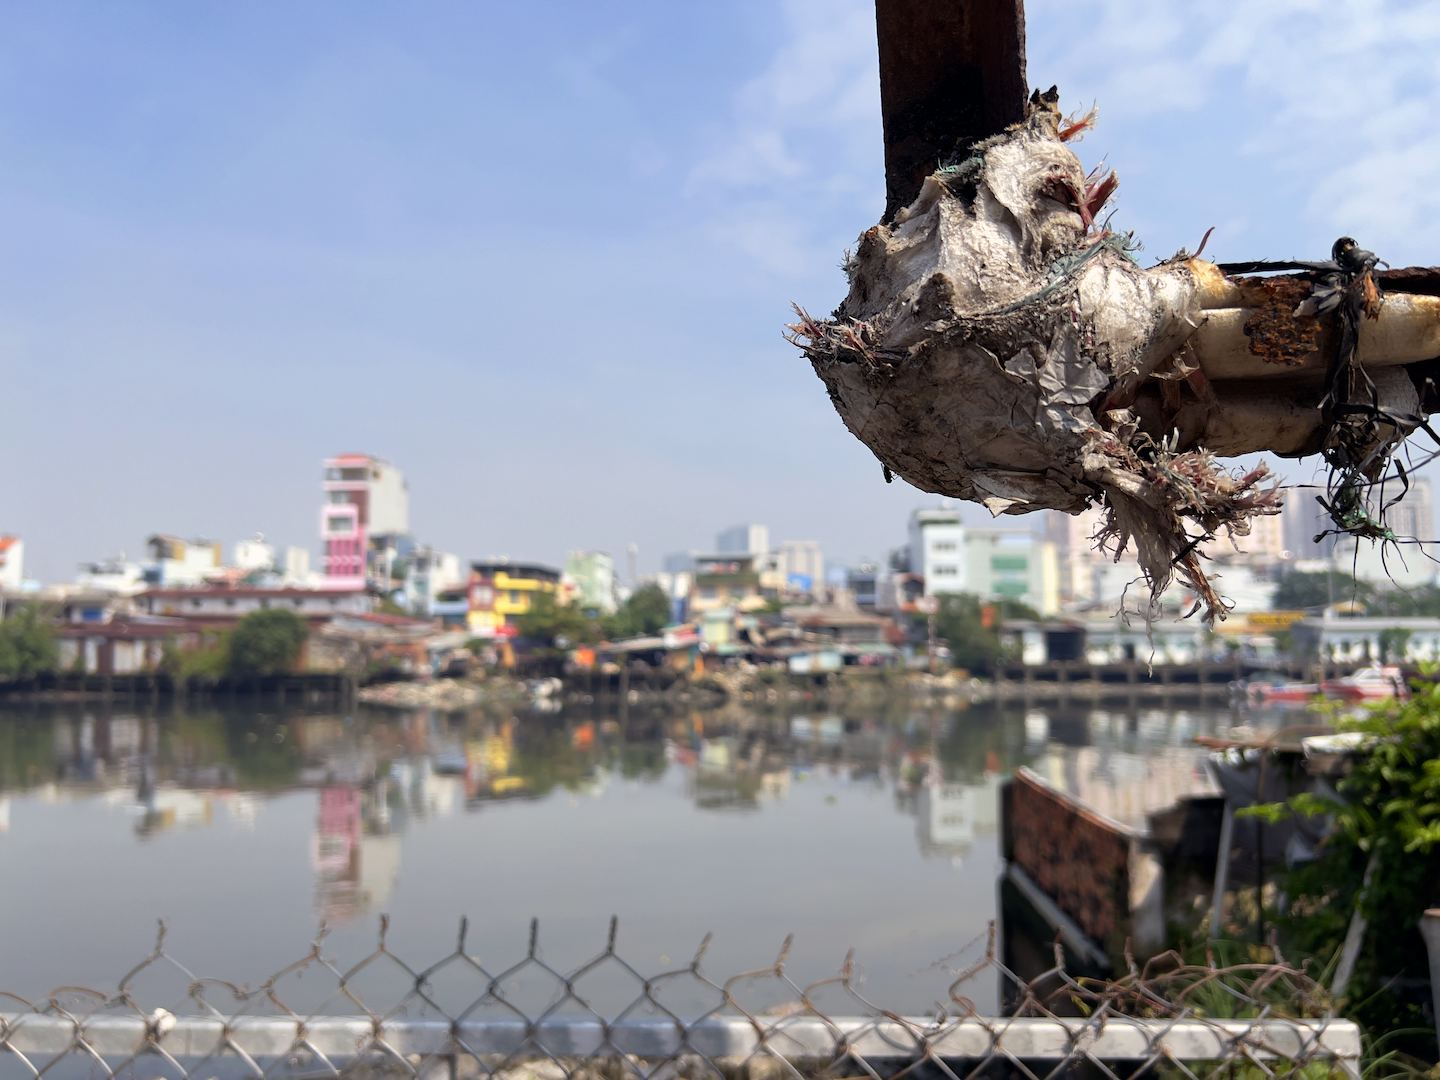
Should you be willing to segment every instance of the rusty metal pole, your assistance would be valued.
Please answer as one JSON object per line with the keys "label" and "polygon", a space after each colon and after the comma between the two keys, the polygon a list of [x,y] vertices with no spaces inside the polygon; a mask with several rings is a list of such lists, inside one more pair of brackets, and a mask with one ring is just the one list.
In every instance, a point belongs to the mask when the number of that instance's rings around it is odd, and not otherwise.
{"label": "rusty metal pole", "polygon": [[1023,0],[875,0],[882,113],[885,149],[886,195],[885,221],[914,199],[925,177],[946,159],[1024,119],[1027,94]]}

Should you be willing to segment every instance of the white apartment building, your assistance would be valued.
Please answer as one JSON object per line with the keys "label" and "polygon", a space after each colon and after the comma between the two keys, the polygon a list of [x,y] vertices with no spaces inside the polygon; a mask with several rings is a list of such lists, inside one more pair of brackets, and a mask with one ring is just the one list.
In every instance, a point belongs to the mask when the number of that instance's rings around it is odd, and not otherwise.
{"label": "white apartment building", "polygon": [[205,539],[185,539],[167,534],[154,534],[145,541],[152,561],[145,569],[147,581],[153,585],[172,587],[199,585],[222,568],[221,544]]}
{"label": "white apartment building", "polygon": [[825,570],[823,554],[819,542],[811,540],[787,540],[782,543],[776,553],[776,568],[786,589],[814,593],[825,586]]}
{"label": "white apartment building", "polygon": [[925,596],[961,593],[969,591],[966,572],[965,531],[958,511],[947,508],[914,511],[909,526],[909,558],[910,572],[923,577]]}
{"label": "white apartment building", "polygon": [[24,580],[23,573],[23,563],[24,547],[23,542],[19,537],[11,535],[0,535],[0,590],[17,591],[21,588]]}
{"label": "white apartment building", "polygon": [[253,538],[239,541],[232,548],[232,566],[244,571],[271,570],[276,566],[276,554],[274,546],[266,542],[262,534],[257,533]]}

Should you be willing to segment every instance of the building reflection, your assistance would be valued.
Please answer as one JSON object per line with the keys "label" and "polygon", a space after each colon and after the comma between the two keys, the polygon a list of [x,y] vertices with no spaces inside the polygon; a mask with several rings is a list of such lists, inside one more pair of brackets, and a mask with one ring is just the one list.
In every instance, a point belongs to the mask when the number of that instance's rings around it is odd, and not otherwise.
{"label": "building reflection", "polygon": [[88,799],[135,816],[135,835],[150,840],[177,829],[251,829],[273,798],[302,793],[313,799],[311,857],[316,909],[327,919],[339,922],[384,906],[396,886],[407,836],[451,815],[482,812],[495,803],[563,797],[578,808],[635,784],[650,785],[706,814],[771,815],[815,786],[827,801],[887,793],[875,806],[913,818],[913,843],[924,856],[963,864],[977,848],[994,848],[1000,785],[1023,764],[1112,817],[1127,821],[1194,788],[1194,735],[1223,722],[1219,714],[1152,710],[973,708],[964,711],[898,707],[882,713],[763,713],[736,707],[707,711],[568,714],[309,713],[263,716],[219,709],[132,709],[83,706],[35,711],[0,724],[0,831],[22,831],[29,801]]}

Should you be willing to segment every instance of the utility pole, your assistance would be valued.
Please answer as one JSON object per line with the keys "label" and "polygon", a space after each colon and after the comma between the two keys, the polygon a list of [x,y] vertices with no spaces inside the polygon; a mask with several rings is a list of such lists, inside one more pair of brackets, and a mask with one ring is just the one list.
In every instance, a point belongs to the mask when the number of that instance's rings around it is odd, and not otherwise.
{"label": "utility pole", "polygon": [[886,179],[885,221],[916,198],[922,183],[944,160],[1024,119],[1029,90],[1026,78],[1023,0],[875,0]]}

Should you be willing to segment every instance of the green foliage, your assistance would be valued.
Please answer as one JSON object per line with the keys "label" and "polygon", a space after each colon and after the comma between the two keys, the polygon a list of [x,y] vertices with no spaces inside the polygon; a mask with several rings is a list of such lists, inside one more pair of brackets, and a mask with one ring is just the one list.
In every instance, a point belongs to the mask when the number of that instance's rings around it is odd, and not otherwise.
{"label": "green foliage", "polygon": [[1291,572],[1280,581],[1272,596],[1272,606],[1278,610],[1302,610],[1323,608],[1332,603],[1355,601],[1366,605],[1368,609],[1374,597],[1374,587],[1357,580],[1349,574],[1332,571],[1319,572]]}
{"label": "green foliage", "polygon": [[225,671],[232,676],[249,677],[285,673],[294,669],[308,634],[306,623],[291,610],[276,608],[252,612],[240,620],[229,637]]}
{"label": "green foliage", "polygon": [[1392,627],[1380,632],[1378,641],[1381,661],[1388,663],[1399,663],[1404,660],[1412,634],[1411,630]]}
{"label": "green foliage", "polygon": [[[1367,934],[1346,996],[1345,1011],[1375,1036],[1427,1026],[1414,1002],[1395,989],[1404,980],[1423,980],[1426,975],[1426,952],[1417,926],[1422,911],[1440,904],[1440,682],[1420,686],[1411,700],[1380,703],[1345,726],[1366,736],[1365,748],[1339,787],[1339,799],[1306,794],[1283,804],[1256,808],[1248,813],[1274,820],[1283,813],[1331,816],[1334,831],[1316,860],[1288,872],[1282,884],[1289,903],[1281,921],[1288,953],[1324,961],[1338,954],[1356,905],[1368,920]],[[1434,1052],[1433,1037],[1417,1036],[1422,1054]]]}
{"label": "green foliage", "polygon": [[0,678],[13,679],[29,679],[39,675],[54,672],[58,666],[59,657],[54,624],[50,614],[37,604],[21,604],[10,609],[0,624]]}
{"label": "green foliage", "polygon": [[[1000,623],[1006,619],[1034,619],[1040,616],[1029,606],[1014,600],[983,601],[973,594],[951,594],[940,597],[940,607],[935,617],[937,635],[950,647],[954,666],[981,673],[989,671],[1002,656],[1003,648],[999,633]],[[990,625],[986,625],[986,607],[991,609]]]}
{"label": "green foliage", "polygon": [[605,621],[604,632],[606,637],[620,639],[658,634],[671,620],[671,604],[669,598],[659,585],[651,583],[640,587],[629,597],[616,614]]}
{"label": "green foliage", "polygon": [[541,592],[532,596],[528,611],[518,617],[517,626],[520,636],[533,640],[552,648],[568,647],[598,641],[602,635],[599,621],[588,617],[578,607],[562,604],[552,594]]}

